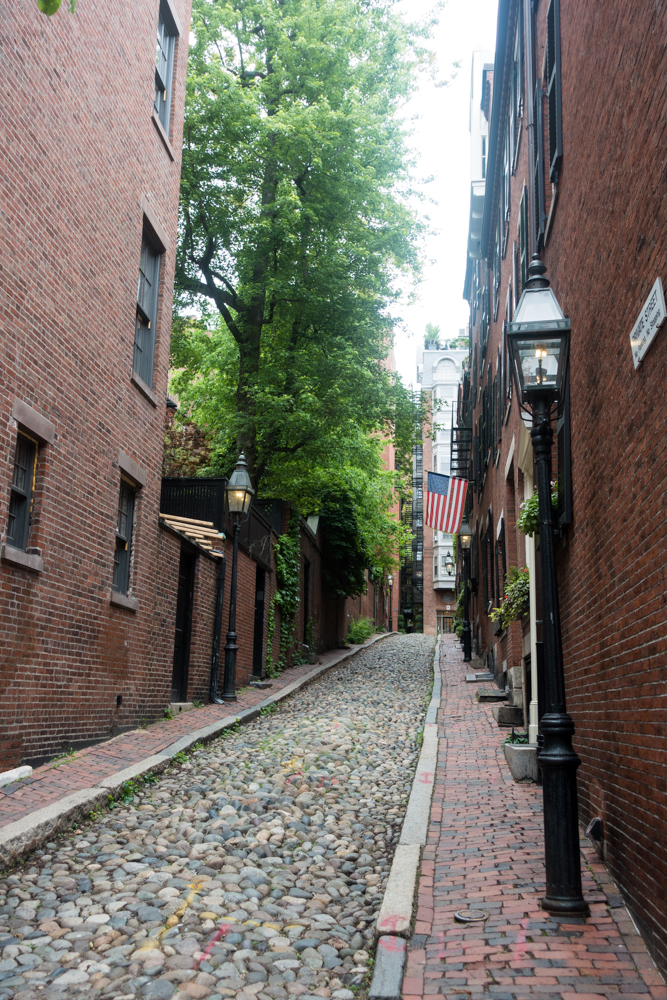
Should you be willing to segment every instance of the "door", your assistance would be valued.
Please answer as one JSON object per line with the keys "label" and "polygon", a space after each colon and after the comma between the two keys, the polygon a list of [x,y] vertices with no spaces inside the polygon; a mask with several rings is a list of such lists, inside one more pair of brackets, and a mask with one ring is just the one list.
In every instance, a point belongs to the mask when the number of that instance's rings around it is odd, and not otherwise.
{"label": "door", "polygon": [[181,549],[179,568],[172,680],[172,702],[187,702],[187,695],[192,616],[194,589],[194,575],[196,556],[185,549]]}
{"label": "door", "polygon": [[254,677],[261,677],[263,672],[264,615],[265,607],[265,571],[257,565],[256,570],[255,604],[254,625],[253,658],[253,668],[252,672]]}
{"label": "door", "polygon": [[451,634],[453,631],[453,616],[441,611],[436,611],[436,630],[437,634]]}

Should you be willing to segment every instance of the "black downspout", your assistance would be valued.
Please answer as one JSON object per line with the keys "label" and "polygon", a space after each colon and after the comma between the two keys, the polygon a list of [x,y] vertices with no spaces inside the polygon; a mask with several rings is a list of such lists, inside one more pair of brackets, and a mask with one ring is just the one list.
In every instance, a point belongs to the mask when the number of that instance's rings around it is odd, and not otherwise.
{"label": "black downspout", "polygon": [[217,579],[213,642],[212,651],[210,685],[210,701],[216,704],[224,704],[223,699],[217,694],[219,672],[220,652],[225,573],[226,560],[224,556],[219,559]]}

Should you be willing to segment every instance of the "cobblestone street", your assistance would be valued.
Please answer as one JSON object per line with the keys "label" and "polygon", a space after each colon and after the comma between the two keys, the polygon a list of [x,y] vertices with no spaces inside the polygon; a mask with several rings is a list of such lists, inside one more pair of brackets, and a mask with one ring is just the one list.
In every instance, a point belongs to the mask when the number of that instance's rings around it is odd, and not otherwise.
{"label": "cobblestone street", "polygon": [[434,638],[421,635],[391,637],[368,649],[261,718],[193,752],[154,782],[125,788],[125,799],[95,820],[48,844],[0,882],[0,998],[95,996],[198,1000],[236,996],[241,1000],[318,996],[352,1000],[351,987],[365,982],[375,934],[374,927],[419,752],[421,728],[431,689]]}

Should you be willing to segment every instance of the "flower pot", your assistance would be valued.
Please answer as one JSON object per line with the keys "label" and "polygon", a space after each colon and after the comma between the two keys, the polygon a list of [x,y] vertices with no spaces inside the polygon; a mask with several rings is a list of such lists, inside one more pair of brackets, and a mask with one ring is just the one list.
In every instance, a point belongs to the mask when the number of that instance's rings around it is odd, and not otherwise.
{"label": "flower pot", "polygon": [[514,780],[518,782],[528,780],[538,782],[537,745],[533,744],[520,744],[504,743],[503,747],[505,756]]}

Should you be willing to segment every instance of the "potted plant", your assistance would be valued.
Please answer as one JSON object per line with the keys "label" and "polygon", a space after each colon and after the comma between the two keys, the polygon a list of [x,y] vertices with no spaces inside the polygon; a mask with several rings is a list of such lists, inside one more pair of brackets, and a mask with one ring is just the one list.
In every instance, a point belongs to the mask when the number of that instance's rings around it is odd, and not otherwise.
{"label": "potted plant", "polygon": [[498,635],[514,621],[520,619],[528,609],[529,603],[529,569],[525,566],[522,568],[510,567],[505,577],[505,586],[504,595],[498,607],[491,610],[489,616],[494,624],[494,634]]}
{"label": "potted plant", "polygon": [[[539,521],[539,505],[537,487],[535,487],[533,495],[523,502],[520,506],[520,512],[516,522],[516,525],[519,530],[530,537],[539,533],[540,526]],[[552,482],[552,491],[551,496],[554,516],[558,514],[558,491],[556,482]]]}
{"label": "potted plant", "polygon": [[524,732],[515,732],[514,726],[511,733],[503,742],[503,751],[514,780],[518,782],[525,781],[538,782],[537,745],[528,743],[528,734]]}

